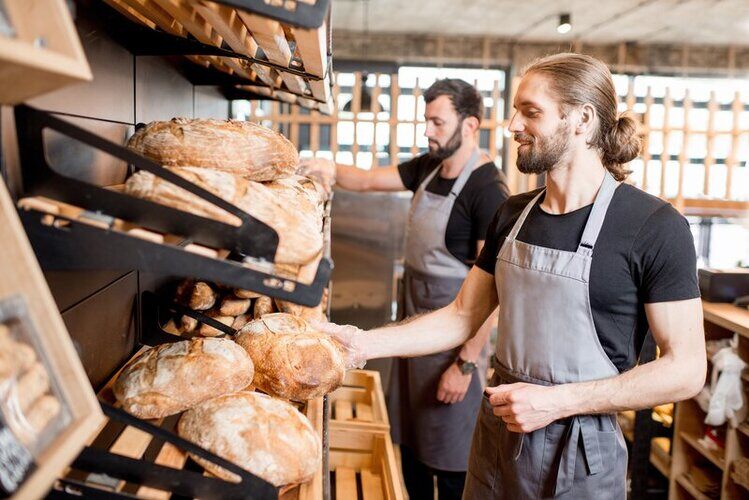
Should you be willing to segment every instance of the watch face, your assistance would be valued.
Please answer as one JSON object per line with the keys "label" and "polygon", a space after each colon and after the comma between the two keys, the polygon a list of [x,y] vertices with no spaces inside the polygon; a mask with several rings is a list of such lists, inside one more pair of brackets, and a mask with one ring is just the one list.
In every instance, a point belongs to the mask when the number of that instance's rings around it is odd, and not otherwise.
{"label": "watch face", "polygon": [[460,367],[461,372],[464,374],[469,374],[476,370],[476,364],[472,362],[463,362]]}

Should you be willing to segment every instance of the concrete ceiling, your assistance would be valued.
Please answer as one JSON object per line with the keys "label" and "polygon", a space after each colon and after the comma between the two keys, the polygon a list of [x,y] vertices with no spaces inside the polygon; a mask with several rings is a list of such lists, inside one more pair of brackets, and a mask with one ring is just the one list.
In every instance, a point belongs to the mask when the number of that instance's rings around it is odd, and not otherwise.
{"label": "concrete ceiling", "polygon": [[[333,29],[378,32],[427,33],[451,35],[479,35],[511,38],[519,41],[570,42],[578,41],[589,44],[626,42],[738,46],[749,46],[749,0],[423,0],[332,0]],[[571,12],[573,29],[565,35],[557,34],[559,13]]]}

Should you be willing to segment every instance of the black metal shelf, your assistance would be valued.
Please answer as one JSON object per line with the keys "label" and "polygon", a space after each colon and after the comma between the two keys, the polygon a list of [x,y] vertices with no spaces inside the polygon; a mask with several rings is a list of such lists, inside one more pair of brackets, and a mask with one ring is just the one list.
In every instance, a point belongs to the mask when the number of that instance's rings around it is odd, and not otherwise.
{"label": "black metal shelf", "polygon": [[[19,214],[38,259],[45,269],[56,270],[104,269],[111,270],[137,270],[167,273],[175,277],[189,277],[254,291],[272,297],[307,306],[318,305],[330,277],[333,263],[325,257],[321,260],[312,283],[308,284],[274,275],[271,270],[278,244],[278,235],[272,228],[231,204],[129,149],[101,138],[47,113],[25,106],[18,106],[15,111],[21,163],[24,169],[22,197],[43,196],[85,209],[99,223],[92,225],[85,220],[50,214],[34,209],[19,209]],[[180,187],[239,218],[241,226],[233,226],[106,189],[64,176],[51,168],[45,154],[43,133],[44,129],[51,129],[134,165]],[[179,236],[182,240],[173,244],[148,241],[118,229],[114,223],[116,218],[162,233]],[[190,243],[231,251],[230,255],[223,259],[194,254],[185,248]]]}

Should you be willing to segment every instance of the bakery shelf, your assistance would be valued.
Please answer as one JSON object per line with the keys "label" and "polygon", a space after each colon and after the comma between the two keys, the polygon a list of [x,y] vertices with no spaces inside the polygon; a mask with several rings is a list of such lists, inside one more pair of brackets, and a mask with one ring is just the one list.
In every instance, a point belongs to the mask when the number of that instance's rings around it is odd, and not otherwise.
{"label": "bakery shelf", "polygon": [[682,474],[676,478],[676,482],[694,498],[698,500],[710,500],[710,497],[700,492],[694,485],[686,474]]}
{"label": "bakery shelf", "polygon": [[722,327],[732,332],[735,332],[744,337],[749,338],[749,310],[727,303],[715,303],[702,300],[704,319],[709,322]]}
{"label": "bakery shelf", "polygon": [[329,395],[331,406],[331,425],[341,429],[355,429],[389,431],[390,426],[379,372],[367,370],[349,370],[346,375],[343,385]]}
{"label": "bakery shelf", "polygon": [[709,450],[700,444],[697,437],[685,432],[680,433],[680,438],[690,445],[694,449],[716,466],[723,471],[725,468],[725,460],[723,456],[717,452]]}
{"label": "bakery shelf", "polygon": [[[323,440],[323,466],[311,481],[303,484],[286,486],[279,489],[239,467],[179,437],[175,430],[181,414],[155,420],[141,420],[119,409],[112,391],[116,373],[98,394],[106,419],[64,476],[60,478],[47,498],[133,498],[166,499],[176,495],[198,498],[280,498],[286,500],[297,498],[321,499],[327,470],[327,451],[326,445],[327,423],[324,397],[297,405]],[[188,457],[187,451],[214,462],[241,477],[241,483],[228,482],[206,473],[202,467]]]}
{"label": "bakery shelf", "polygon": [[232,98],[275,99],[330,113],[333,108],[331,84],[330,0],[289,0],[282,2],[269,2],[265,0],[150,0],[105,0],[109,7],[102,9],[113,27],[113,35],[135,55],[185,55],[187,77],[195,84],[223,84],[225,93]]}
{"label": "bakery shelf", "polygon": [[658,438],[653,438],[651,442],[650,463],[662,474],[667,478],[670,476],[671,465],[670,446],[670,438],[660,437]]}
{"label": "bakery shelf", "polygon": [[746,422],[741,423],[737,428],[737,432],[738,431],[745,436],[743,437],[749,437],[749,423],[745,421]]}
{"label": "bakery shelf", "polygon": [[[273,229],[233,205],[125,147],[108,141],[44,112],[25,106],[17,106],[15,111],[21,163],[24,167],[23,197],[19,202],[20,216],[39,260],[46,269],[107,269],[155,271],[178,277],[190,277],[255,291],[268,296],[308,306],[319,305],[333,265],[328,258],[321,258],[311,284],[278,276],[273,273],[273,261],[278,243],[278,235]],[[51,129],[123,160],[185,189],[237,217],[241,222],[240,226],[229,225],[66,177],[51,168],[46,159],[42,132]]]}

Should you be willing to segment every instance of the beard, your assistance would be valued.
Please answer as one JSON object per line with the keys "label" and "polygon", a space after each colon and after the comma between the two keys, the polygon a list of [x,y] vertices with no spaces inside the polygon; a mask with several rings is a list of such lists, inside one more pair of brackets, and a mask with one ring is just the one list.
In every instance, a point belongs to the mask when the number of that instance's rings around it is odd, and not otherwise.
{"label": "beard", "polygon": [[534,139],[530,136],[525,134],[519,133],[515,135],[515,139],[526,142],[530,139],[532,142],[526,146],[526,151],[518,150],[517,165],[518,170],[525,174],[541,174],[553,170],[563,159],[569,149],[569,142],[568,137],[569,126],[565,123],[561,123],[557,128],[555,132],[549,136],[540,136]]}
{"label": "beard", "polygon": [[429,140],[429,156],[437,160],[445,160],[454,154],[462,145],[461,124],[460,122],[456,127],[455,131],[447,141],[444,146],[440,145],[437,141]]}

